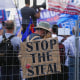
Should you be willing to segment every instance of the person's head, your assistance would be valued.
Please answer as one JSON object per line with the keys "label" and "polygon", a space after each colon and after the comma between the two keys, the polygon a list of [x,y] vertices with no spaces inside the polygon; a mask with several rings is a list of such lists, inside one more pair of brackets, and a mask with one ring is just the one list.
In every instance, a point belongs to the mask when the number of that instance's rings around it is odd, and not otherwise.
{"label": "person's head", "polygon": [[44,37],[47,33],[51,33],[50,28],[50,24],[47,22],[41,22],[43,21],[39,22],[40,23],[36,26],[38,27],[35,27],[36,31],[34,31],[42,37]]}
{"label": "person's head", "polygon": [[7,21],[6,21],[5,25],[6,31],[8,31],[13,32],[14,30],[14,24],[13,20],[9,20]]}
{"label": "person's head", "polygon": [[30,0],[25,0],[25,4],[31,5],[30,4]]}
{"label": "person's head", "polygon": [[58,25],[54,24],[52,27],[52,32],[53,34],[57,34],[58,36]]}

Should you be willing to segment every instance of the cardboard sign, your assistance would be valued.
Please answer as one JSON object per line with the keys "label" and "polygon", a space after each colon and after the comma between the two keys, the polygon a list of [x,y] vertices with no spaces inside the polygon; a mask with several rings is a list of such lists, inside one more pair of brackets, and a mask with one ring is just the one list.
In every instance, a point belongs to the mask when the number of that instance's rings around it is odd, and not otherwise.
{"label": "cardboard sign", "polygon": [[21,48],[20,55],[21,55],[20,59],[23,72],[23,78],[29,78],[33,77],[42,76],[46,75],[53,74],[60,72],[61,72],[60,59],[59,50],[57,38],[56,39],[52,38],[48,38],[47,40],[45,39],[41,39],[30,42],[24,42],[21,44]]}

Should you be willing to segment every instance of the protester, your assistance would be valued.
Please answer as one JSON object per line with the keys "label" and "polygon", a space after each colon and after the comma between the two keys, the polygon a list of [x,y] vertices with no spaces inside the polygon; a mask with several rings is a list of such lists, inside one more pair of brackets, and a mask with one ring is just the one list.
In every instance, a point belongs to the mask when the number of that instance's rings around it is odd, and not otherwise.
{"label": "protester", "polygon": [[62,43],[66,40],[66,38],[61,36],[58,36],[58,25],[54,24],[52,27],[52,36],[53,38],[57,37],[58,38],[59,48],[60,56],[61,68],[62,73],[56,75],[59,75],[57,76],[58,80],[68,80],[68,67],[67,67],[64,65],[65,61],[65,47]]}
{"label": "protester", "polygon": [[[37,25],[38,26],[34,28],[36,29],[34,33],[30,34],[27,38],[26,41],[31,41],[39,39],[50,38],[51,36],[51,31],[49,30],[50,28],[50,24],[47,22],[41,22]],[[27,80],[50,80],[49,77],[50,76],[40,76],[42,77],[37,77],[26,79]],[[48,35],[48,33],[49,33],[49,34]]]}
{"label": "protester", "polygon": [[[27,39],[26,39],[27,41],[37,40],[37,39],[50,38],[51,37],[51,35],[55,35],[55,37],[58,37],[57,35],[58,35],[58,26],[57,25],[53,25],[52,30],[54,34],[51,33],[51,31],[50,31],[50,26],[49,23],[46,22],[41,22],[39,24],[37,27],[35,27],[36,30],[35,33],[33,33],[27,37]],[[66,77],[67,76],[67,74],[65,74],[67,72],[59,74],[57,73],[57,74],[52,74],[52,75],[43,76],[43,77],[41,76],[42,77],[30,78],[28,80],[56,80],[57,79],[57,80],[67,80],[68,79],[68,77]],[[48,33],[49,33],[49,34]],[[65,67],[64,67],[65,68]],[[64,74],[65,74],[65,75]]]}
{"label": "protester", "polygon": [[[70,55],[74,55],[75,49],[75,38],[74,27],[72,31],[73,33],[73,35],[67,38],[63,43],[65,46],[66,58],[65,65],[68,66],[69,66],[69,62],[68,64],[69,60],[68,62],[69,58],[68,54],[70,53]],[[72,46],[71,47],[71,45],[72,45]]]}
{"label": "protester", "polygon": [[[5,56],[5,58],[4,59],[6,59],[5,61],[7,62],[5,63],[6,64],[1,66],[1,80],[21,80],[21,76],[20,76],[20,70],[19,70],[20,64],[18,59],[18,53],[20,48],[20,42],[21,42],[21,39],[19,37],[17,37],[13,34],[14,31],[14,22],[11,20],[10,21],[6,21],[5,28],[6,28],[6,32],[5,35],[4,34],[0,36],[0,43],[2,43],[3,40],[3,37],[5,39],[6,38],[8,40],[10,39],[12,45],[13,46],[13,49],[11,49],[12,53],[10,53],[11,56],[9,57],[9,54],[7,52],[6,55],[8,55],[8,56]],[[5,48],[8,49],[8,48]],[[2,46],[4,46],[2,45]],[[4,35],[4,36],[3,35]],[[5,37],[4,36],[5,36]],[[12,38],[11,37],[12,37]],[[11,38],[11,39],[10,38]],[[0,46],[1,47],[1,46]],[[1,51],[1,50],[0,50]],[[5,51],[5,50],[4,50]],[[5,53],[4,53],[5,54]],[[1,58],[1,57],[0,57]],[[11,60],[10,60],[11,59]],[[4,63],[3,64],[4,64]]]}
{"label": "protester", "polygon": [[[72,33],[74,34],[66,39],[68,40],[66,40],[62,43],[65,45],[66,59],[65,64],[68,68],[69,66],[69,80],[75,80],[75,50],[76,52],[75,40],[76,36],[75,38],[75,27],[73,27]],[[78,46],[79,45],[79,50],[80,48],[80,44],[77,45]],[[80,76],[79,79],[80,80]],[[79,41],[80,43],[80,40]],[[79,67],[80,67],[80,66],[79,65]]]}
{"label": "protester", "polygon": [[33,8],[29,7],[30,5],[30,0],[25,0],[25,8],[24,6],[21,10],[22,18],[22,25],[23,31],[22,29],[23,33],[24,33],[30,21],[30,18],[34,19],[33,18],[33,17],[38,18],[40,17],[40,11],[36,13],[36,12]]}

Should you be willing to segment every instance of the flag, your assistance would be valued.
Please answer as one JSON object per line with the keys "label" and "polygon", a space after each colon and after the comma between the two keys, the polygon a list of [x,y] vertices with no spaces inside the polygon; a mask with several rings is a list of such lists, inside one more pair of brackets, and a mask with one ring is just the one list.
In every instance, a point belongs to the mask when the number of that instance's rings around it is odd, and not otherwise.
{"label": "flag", "polygon": [[34,25],[32,21],[32,20],[31,18],[28,26],[26,29],[25,33],[23,34],[22,32],[22,41],[24,41],[27,37],[29,34],[34,33],[35,29],[34,31]]}
{"label": "flag", "polygon": [[6,11],[3,9],[4,10],[0,10],[0,21],[6,21],[7,19],[6,15]]}
{"label": "flag", "polygon": [[48,10],[54,11],[67,14],[76,15],[80,14],[80,6],[76,3],[75,3],[70,0],[48,0],[48,6],[49,6]]}

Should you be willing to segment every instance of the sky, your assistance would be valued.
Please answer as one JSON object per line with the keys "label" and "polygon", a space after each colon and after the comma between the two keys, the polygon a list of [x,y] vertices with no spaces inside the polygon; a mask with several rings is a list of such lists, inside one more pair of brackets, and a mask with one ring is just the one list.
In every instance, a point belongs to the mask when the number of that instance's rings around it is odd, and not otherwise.
{"label": "sky", "polygon": [[[19,8],[23,8],[21,7],[25,6],[25,0],[17,0],[15,1],[19,1]],[[41,5],[45,0],[37,0],[37,5]],[[33,0],[30,0],[30,6],[34,5],[33,4]]]}

